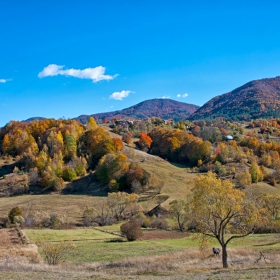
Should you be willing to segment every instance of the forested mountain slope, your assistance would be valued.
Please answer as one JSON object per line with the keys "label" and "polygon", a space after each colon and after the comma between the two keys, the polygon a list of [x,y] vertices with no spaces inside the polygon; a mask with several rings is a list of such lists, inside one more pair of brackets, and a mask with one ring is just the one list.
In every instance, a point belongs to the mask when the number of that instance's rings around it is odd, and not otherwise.
{"label": "forested mountain slope", "polygon": [[280,117],[280,76],[277,77],[251,81],[240,87],[230,92],[217,96],[213,98],[201,107],[188,118],[192,120],[203,119],[211,119],[219,117],[231,120],[245,120],[261,118],[275,118]]}
{"label": "forested mountain slope", "polygon": [[[147,100],[125,109],[118,111],[109,112],[105,113],[91,114],[97,121],[112,118],[122,118],[143,119],[151,117],[156,117],[164,119],[173,119],[176,121],[187,118],[191,114],[197,110],[200,106],[180,102],[169,99],[150,99],[152,100]],[[90,115],[82,115],[74,119],[84,123],[86,123]]]}

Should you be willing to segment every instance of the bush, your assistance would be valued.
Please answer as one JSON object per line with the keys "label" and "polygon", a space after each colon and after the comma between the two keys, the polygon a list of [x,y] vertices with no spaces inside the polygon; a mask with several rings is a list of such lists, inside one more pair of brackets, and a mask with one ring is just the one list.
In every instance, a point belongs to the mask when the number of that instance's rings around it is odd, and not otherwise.
{"label": "bush", "polygon": [[136,221],[143,227],[144,223],[144,221],[147,217],[146,216],[143,212],[141,212],[137,214],[132,217],[132,219]]}
{"label": "bush", "polygon": [[151,225],[149,225],[153,228],[160,229],[166,229],[168,228],[168,224],[166,220],[161,218],[154,218],[153,220],[152,218]]}
{"label": "bush", "polygon": [[126,237],[128,241],[133,241],[139,239],[143,234],[140,224],[136,221],[132,221],[134,220],[130,221],[129,221],[121,225],[120,229],[122,234],[122,235]]}
{"label": "bush", "polygon": [[64,187],[64,182],[62,178],[59,178],[57,177],[53,179],[49,182],[49,187],[54,191],[59,191],[63,189]]}
{"label": "bush", "polygon": [[57,265],[66,255],[71,253],[76,247],[72,241],[62,241],[58,243],[54,243],[49,240],[44,240],[40,241],[38,245],[42,248],[42,251],[49,265]]}
{"label": "bush", "polygon": [[8,226],[8,217],[0,217],[0,229],[3,228],[7,228]]}
{"label": "bush", "polygon": [[274,176],[272,175],[274,174],[266,174],[264,177],[264,181],[267,181],[270,185],[275,186],[276,184],[276,180]]}
{"label": "bush", "polygon": [[151,219],[147,217],[143,220],[143,222],[142,226],[145,228],[149,228],[151,225]]}
{"label": "bush", "polygon": [[16,208],[12,208],[8,215],[9,219],[9,221],[13,224],[14,224],[16,219],[15,218],[15,217],[20,216],[22,216],[22,212],[20,208],[18,207],[14,207]]}
{"label": "bush", "polygon": [[70,182],[74,180],[75,178],[76,180],[77,175],[75,171],[74,169],[73,171],[73,169],[69,167],[65,167],[63,171],[63,172],[62,176],[63,180]]}

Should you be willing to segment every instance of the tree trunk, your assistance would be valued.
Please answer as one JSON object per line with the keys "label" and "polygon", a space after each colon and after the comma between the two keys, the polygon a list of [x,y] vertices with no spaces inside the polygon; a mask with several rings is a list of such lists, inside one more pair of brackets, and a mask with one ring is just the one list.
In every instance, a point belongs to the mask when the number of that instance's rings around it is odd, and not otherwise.
{"label": "tree trunk", "polygon": [[223,268],[228,268],[227,255],[226,245],[223,245],[222,248],[222,256]]}
{"label": "tree trunk", "polygon": [[180,218],[178,217],[177,221],[178,221],[179,228],[181,232],[184,232],[184,224],[180,222]]}

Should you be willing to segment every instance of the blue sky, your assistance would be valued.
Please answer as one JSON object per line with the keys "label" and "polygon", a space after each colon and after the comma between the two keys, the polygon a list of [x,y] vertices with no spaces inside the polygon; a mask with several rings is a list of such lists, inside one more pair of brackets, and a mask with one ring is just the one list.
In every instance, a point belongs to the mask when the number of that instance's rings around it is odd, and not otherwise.
{"label": "blue sky", "polygon": [[227,92],[251,80],[280,76],[280,1],[238,1],[186,1],[144,0],[138,1],[120,0],[116,1],[80,0],[41,1],[25,0],[1,0],[0,8],[0,127],[12,120],[22,120],[32,117],[72,118],[84,114],[90,114],[117,110],[129,107],[147,99],[158,98],[168,98],[192,104],[202,105],[213,97]]}

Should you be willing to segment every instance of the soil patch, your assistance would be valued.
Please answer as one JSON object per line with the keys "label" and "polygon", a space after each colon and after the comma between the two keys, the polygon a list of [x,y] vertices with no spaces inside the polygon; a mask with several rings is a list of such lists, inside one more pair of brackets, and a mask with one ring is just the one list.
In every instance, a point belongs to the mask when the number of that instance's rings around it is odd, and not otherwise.
{"label": "soil patch", "polygon": [[39,255],[37,246],[34,244],[23,245],[20,238],[19,239],[18,232],[14,229],[4,229],[0,230],[0,263],[4,260],[16,261],[21,262],[28,262],[37,263],[42,261],[40,255]]}
{"label": "soil patch", "polygon": [[145,240],[163,239],[170,239],[183,238],[188,236],[188,234],[186,233],[177,232],[171,231],[167,231],[155,230],[151,231],[147,230],[148,231],[143,231],[143,237],[140,239]]}
{"label": "soil patch", "polygon": [[18,235],[16,230],[14,229],[3,229],[1,230],[0,231],[0,248],[6,247],[10,247],[16,245],[21,245],[22,243]]}

